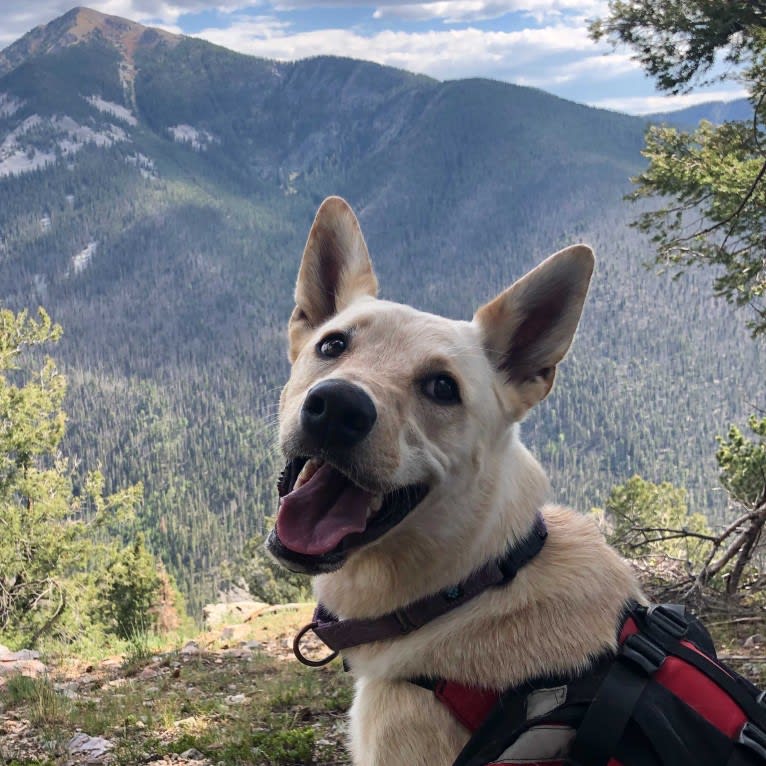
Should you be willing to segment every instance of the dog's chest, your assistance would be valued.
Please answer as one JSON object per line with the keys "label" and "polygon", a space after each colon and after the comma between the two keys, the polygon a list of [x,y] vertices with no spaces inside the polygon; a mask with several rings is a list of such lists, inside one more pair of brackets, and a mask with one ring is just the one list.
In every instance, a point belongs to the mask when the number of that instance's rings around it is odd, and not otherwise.
{"label": "dog's chest", "polygon": [[363,678],[357,682],[355,699],[350,712],[350,742],[354,766],[451,766],[470,735],[431,692],[406,681],[370,680]]}

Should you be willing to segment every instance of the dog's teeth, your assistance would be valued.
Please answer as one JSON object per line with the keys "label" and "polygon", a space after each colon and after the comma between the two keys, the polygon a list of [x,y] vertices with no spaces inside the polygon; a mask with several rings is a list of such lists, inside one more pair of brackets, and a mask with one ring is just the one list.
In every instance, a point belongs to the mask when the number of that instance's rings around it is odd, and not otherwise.
{"label": "dog's teeth", "polygon": [[368,506],[366,516],[366,520],[369,521],[372,517],[376,515],[381,508],[383,503],[383,495],[375,495],[371,500]]}
{"label": "dog's teeth", "polygon": [[294,489],[297,489],[309,481],[323,463],[324,461],[318,458],[313,458],[308,460],[301,471],[295,483]]}

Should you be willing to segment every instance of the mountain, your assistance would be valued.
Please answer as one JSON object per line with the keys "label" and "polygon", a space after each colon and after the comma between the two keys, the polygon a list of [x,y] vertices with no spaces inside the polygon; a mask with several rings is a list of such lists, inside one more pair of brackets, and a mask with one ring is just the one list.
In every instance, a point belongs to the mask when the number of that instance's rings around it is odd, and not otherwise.
{"label": "mountain", "polygon": [[106,15],[83,7],[77,7],[48,24],[37,27],[0,53],[0,75],[4,75],[32,59],[60,52],[71,47],[96,41],[113,48],[119,52],[125,78],[129,83],[136,52],[162,44],[171,46],[180,41],[181,37],[159,29],[152,29],[119,17]]}
{"label": "mountain", "polygon": [[713,461],[714,434],[747,413],[752,401],[740,381],[759,378],[764,362],[727,308],[712,300],[703,274],[674,282],[644,269],[651,246],[626,224],[636,214],[621,201],[640,165],[645,120],[574,104],[537,90],[484,80],[443,82],[366,62],[324,56],[286,64],[240,55],[197,39],[175,36],[81,8],[23,37],[0,54],[0,303],[15,309],[43,304],[66,330],[56,353],[69,378],[67,449],[83,471],[101,465],[111,488],[143,480],[147,496],[142,522],[149,541],[175,575],[195,610],[224,583],[244,543],[275,509],[274,480],[281,464],[275,442],[277,393],[287,374],[284,331],[299,259],[316,206],[328,193],[346,196],[360,215],[385,297],[462,318],[547,254],[574,240],[591,241],[599,256],[598,272],[575,349],[561,370],[556,391],[524,424],[525,439],[549,468],[558,498],[586,510],[634,472],[688,486],[694,507],[723,514]]}
{"label": "mountain", "polygon": [[663,123],[687,130],[696,128],[701,120],[706,120],[715,124],[720,124],[727,121],[751,120],[753,116],[753,105],[746,99],[738,99],[729,101],[718,101],[708,102],[683,109],[669,112],[650,114],[645,118],[655,123]]}

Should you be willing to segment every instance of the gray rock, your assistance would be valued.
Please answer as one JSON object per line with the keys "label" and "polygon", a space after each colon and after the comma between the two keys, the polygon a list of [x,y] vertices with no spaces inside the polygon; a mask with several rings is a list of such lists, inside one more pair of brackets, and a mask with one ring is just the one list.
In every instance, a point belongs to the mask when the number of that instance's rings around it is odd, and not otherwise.
{"label": "gray rock", "polygon": [[73,700],[80,699],[81,695],[78,693],[76,684],[72,683],[55,683],[54,688],[58,693],[67,698]]}
{"label": "gray rock", "polygon": [[36,659],[18,660],[6,660],[4,657],[0,662],[0,677],[15,675],[21,675],[34,678],[47,674],[47,668],[43,663]]}
{"label": "gray rock", "polygon": [[188,760],[205,760],[205,755],[201,753],[201,752],[194,748],[190,748],[180,754],[181,758]]}
{"label": "gray rock", "polygon": [[3,662],[20,661],[39,660],[39,652],[27,649],[23,649],[15,652],[6,651],[5,653],[0,652],[0,661]]}
{"label": "gray rock", "polygon": [[70,739],[67,745],[67,751],[70,756],[76,757],[76,763],[81,764],[99,764],[103,763],[106,757],[115,745],[110,741],[101,737],[92,737],[83,732],[79,732]]}

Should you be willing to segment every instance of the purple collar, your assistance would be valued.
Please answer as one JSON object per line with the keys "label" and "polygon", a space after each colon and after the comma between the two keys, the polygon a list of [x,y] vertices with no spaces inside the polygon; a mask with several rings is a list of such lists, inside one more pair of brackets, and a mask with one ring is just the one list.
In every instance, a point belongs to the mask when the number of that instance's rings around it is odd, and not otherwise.
{"label": "purple collar", "polygon": [[[516,545],[511,546],[501,558],[489,562],[469,576],[466,580],[377,618],[340,620],[321,604],[317,605],[312,622],[302,628],[294,639],[293,648],[296,657],[304,664],[317,667],[329,663],[343,650],[368,643],[395,638],[409,633],[462,605],[492,587],[503,586],[512,581],[520,569],[535,557],[542,549],[548,533],[542,514],[538,511],[531,532]],[[300,645],[303,635],[312,630],[320,640],[332,650],[331,654],[319,660],[312,660],[303,655]]]}

